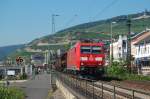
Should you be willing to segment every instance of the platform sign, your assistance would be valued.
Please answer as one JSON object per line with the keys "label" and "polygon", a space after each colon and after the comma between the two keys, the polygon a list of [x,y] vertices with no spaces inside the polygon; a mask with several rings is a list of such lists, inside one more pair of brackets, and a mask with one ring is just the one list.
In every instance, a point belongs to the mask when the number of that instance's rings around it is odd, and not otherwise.
{"label": "platform sign", "polygon": [[15,75],[15,70],[8,70],[7,73],[7,75]]}

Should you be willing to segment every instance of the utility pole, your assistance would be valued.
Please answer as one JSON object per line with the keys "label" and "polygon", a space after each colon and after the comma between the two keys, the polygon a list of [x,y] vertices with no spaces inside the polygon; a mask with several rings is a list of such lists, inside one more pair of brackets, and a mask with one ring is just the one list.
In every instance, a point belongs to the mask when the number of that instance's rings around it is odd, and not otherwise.
{"label": "utility pole", "polygon": [[111,56],[110,61],[111,61],[110,65],[112,65],[113,59],[113,42],[112,38],[113,40],[112,28],[112,22],[110,23],[110,27],[111,39],[111,54],[110,58]]}
{"label": "utility pole", "polygon": [[60,16],[56,14],[52,14],[52,34],[56,33],[55,32],[55,16]]}
{"label": "utility pole", "polygon": [[52,35],[55,31],[55,21],[54,16],[56,15],[52,14]]}
{"label": "utility pole", "polygon": [[71,32],[68,32],[68,38],[70,41],[70,48],[72,48],[72,36]]}
{"label": "utility pole", "polygon": [[127,38],[127,55],[126,59],[127,63],[127,67],[130,73],[131,73],[131,19],[128,19],[127,22],[128,31]]}
{"label": "utility pole", "polygon": [[49,62],[50,66],[50,83],[53,88],[52,83],[53,85],[52,78],[53,78],[52,75],[53,74],[52,71],[52,59],[53,61],[52,56],[53,58],[52,53],[50,49],[50,58],[51,62]]}
{"label": "utility pole", "polygon": [[[49,47],[50,56],[49,60],[50,70],[50,83],[53,90],[54,85],[54,81],[53,77],[54,79],[53,75],[53,71],[52,68],[53,70],[52,65],[54,65],[54,56],[52,50],[50,52],[50,48]],[[56,33],[55,32],[55,16],[60,16],[56,14],[52,14],[52,34]]]}
{"label": "utility pole", "polygon": [[111,40],[111,48],[110,61],[110,65],[112,65],[113,61],[113,57],[114,59],[113,54],[113,38],[112,25],[116,23],[117,22],[111,22],[110,24],[110,28]]}
{"label": "utility pole", "polygon": [[[56,33],[55,32],[55,16],[60,16],[57,14],[52,14],[52,34]],[[52,69],[52,64],[50,64],[50,69]],[[50,51],[50,48],[49,49]]]}

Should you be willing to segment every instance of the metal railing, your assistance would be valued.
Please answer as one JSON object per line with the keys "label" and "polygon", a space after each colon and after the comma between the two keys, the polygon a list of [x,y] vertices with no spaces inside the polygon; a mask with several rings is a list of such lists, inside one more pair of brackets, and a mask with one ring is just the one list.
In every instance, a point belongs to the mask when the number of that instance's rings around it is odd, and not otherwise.
{"label": "metal railing", "polygon": [[150,92],[141,91],[127,88],[122,87],[118,85],[114,85],[102,82],[98,82],[98,84],[96,81],[87,79],[82,79],[76,78],[72,76],[63,74],[63,73],[56,72],[56,78],[61,82],[69,87],[79,94],[80,94],[84,96],[88,99],[120,99],[124,98],[135,99],[150,99]]}

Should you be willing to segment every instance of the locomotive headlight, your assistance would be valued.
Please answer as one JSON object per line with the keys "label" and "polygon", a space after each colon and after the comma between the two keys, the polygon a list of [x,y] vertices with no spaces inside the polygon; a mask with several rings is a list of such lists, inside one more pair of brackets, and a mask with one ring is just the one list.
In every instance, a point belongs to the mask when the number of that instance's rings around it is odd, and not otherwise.
{"label": "locomotive headlight", "polygon": [[95,60],[98,61],[102,61],[102,57],[96,57]]}
{"label": "locomotive headlight", "polygon": [[80,60],[85,61],[89,60],[88,59],[88,57],[81,57]]}

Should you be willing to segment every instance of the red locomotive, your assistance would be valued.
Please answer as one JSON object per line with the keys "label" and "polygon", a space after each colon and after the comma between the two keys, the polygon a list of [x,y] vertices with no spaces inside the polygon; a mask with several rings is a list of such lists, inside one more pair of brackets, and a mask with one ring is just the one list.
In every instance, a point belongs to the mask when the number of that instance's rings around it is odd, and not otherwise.
{"label": "red locomotive", "polygon": [[104,63],[105,65],[105,58],[104,49],[104,45],[101,41],[101,43],[81,42],[77,42],[67,53],[67,70],[75,71],[76,73],[83,74],[96,74],[94,73],[101,72],[102,74]]}
{"label": "red locomotive", "polygon": [[104,44],[101,42],[97,43],[89,42],[80,42],[82,41],[77,42],[68,52],[63,52],[63,54],[61,54],[58,58],[57,56],[57,60],[55,66],[56,66],[55,68],[60,71],[65,71],[70,72],[74,74],[79,74],[83,75],[90,74],[90,75],[97,74],[99,75],[103,73],[103,69],[105,62],[105,61]]}

